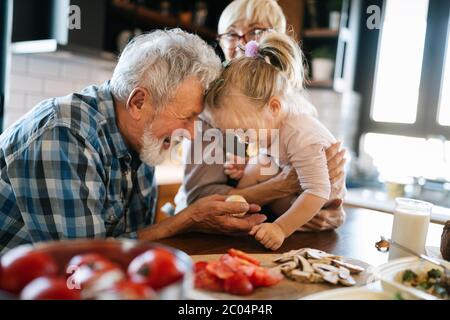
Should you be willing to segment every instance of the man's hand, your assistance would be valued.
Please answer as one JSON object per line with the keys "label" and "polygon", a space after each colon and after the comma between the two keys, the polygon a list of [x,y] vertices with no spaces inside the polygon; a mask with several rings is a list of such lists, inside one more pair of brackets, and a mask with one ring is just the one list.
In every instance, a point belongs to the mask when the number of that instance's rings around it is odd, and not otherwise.
{"label": "man's hand", "polygon": [[[225,202],[226,196],[214,195],[199,200],[181,212],[180,214],[188,215],[189,223],[189,230],[207,233],[220,234],[247,234],[253,227],[262,223],[268,218],[262,214],[255,214],[262,209],[257,205],[238,202]],[[231,215],[238,214],[243,212],[248,212],[248,214],[242,218],[236,218]]]}

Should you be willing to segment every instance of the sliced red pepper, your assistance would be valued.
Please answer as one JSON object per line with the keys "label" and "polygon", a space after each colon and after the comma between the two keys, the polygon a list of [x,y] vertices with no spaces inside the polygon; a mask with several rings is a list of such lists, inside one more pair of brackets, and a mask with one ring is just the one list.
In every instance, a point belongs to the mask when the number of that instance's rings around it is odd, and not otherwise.
{"label": "sliced red pepper", "polygon": [[237,257],[241,259],[245,260],[257,266],[260,266],[260,261],[244,252],[236,249],[229,249],[228,252],[228,254],[234,257]]}

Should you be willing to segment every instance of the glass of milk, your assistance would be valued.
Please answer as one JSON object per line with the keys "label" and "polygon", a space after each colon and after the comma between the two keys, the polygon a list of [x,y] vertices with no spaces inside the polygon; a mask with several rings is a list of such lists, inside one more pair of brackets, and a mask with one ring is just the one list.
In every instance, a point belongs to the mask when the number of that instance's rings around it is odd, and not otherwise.
{"label": "glass of milk", "polygon": [[[401,198],[396,198],[395,203],[394,219],[391,237],[392,240],[410,249],[419,254],[425,253],[425,246],[430,219],[431,213],[433,206],[432,204],[425,202],[411,199]],[[391,244],[389,256],[389,260],[409,256],[411,255],[398,248]]]}

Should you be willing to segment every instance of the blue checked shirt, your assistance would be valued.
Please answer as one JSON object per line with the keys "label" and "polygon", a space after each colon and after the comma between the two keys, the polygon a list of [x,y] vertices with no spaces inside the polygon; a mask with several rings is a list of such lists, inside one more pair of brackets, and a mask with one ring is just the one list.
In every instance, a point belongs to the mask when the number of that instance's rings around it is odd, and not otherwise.
{"label": "blue checked shirt", "polygon": [[60,239],[122,237],[136,238],[137,230],[153,223],[157,195],[154,177],[154,168],[141,163],[138,156],[127,148],[116,124],[115,112],[108,82],[99,87],[91,86],[81,92],[64,97],[47,100],[39,104],[28,114],[0,136],[0,254],[21,244]]}

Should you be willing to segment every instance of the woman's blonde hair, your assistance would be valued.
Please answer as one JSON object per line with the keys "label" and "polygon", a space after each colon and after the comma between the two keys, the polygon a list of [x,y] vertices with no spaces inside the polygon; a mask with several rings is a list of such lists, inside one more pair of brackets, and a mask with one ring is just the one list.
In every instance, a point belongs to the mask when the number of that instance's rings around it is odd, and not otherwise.
{"label": "woman's blonde hair", "polygon": [[[214,111],[222,108],[229,97],[238,92],[244,96],[261,110],[269,102],[270,98],[276,96],[282,99],[283,114],[296,113],[306,113],[315,114],[314,107],[303,98],[305,73],[303,63],[303,54],[297,43],[287,35],[271,31],[260,40],[257,57],[241,57],[231,61],[224,69],[221,75],[211,86],[206,95],[206,101],[207,111]],[[232,112],[227,105],[227,112]]]}
{"label": "woman's blonde hair", "polygon": [[223,12],[220,18],[218,28],[219,34],[225,33],[229,27],[239,21],[244,20],[253,23],[259,23],[268,24],[273,29],[281,33],[286,33],[286,18],[281,8],[276,0],[235,0],[228,5]]}

